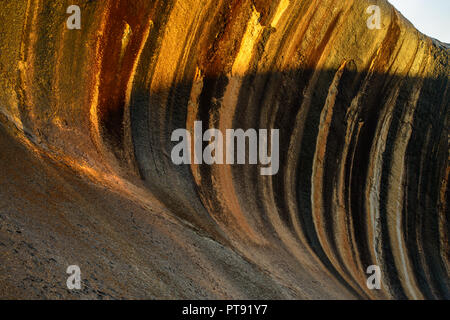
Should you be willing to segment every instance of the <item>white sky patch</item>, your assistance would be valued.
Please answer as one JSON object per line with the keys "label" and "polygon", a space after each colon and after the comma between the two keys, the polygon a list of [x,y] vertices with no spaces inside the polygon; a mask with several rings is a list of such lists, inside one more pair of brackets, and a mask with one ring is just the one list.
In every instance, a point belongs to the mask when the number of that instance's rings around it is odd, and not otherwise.
{"label": "white sky patch", "polygon": [[450,0],[387,0],[392,4],[421,32],[442,42],[450,43],[450,22],[449,18],[450,12]]}

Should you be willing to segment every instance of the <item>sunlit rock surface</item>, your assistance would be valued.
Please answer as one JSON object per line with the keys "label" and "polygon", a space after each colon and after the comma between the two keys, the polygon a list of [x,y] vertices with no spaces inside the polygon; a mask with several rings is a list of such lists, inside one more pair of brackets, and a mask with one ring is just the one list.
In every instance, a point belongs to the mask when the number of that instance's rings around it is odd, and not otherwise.
{"label": "sunlit rock surface", "polygon": [[[449,299],[449,222],[448,207],[449,46],[423,36],[386,1],[352,0],[204,0],[121,0],[87,1],[14,0],[1,2],[0,19],[0,298],[136,298]],[[261,176],[258,165],[174,165],[171,160],[171,132],[179,127],[191,130],[196,119],[211,128],[280,128],[280,170],[276,176]],[[66,289],[66,267],[79,264],[82,274],[82,290]],[[81,30],[66,29],[67,7],[73,3],[81,7]],[[366,268],[371,265],[381,266],[382,290],[368,290]],[[368,30],[366,8],[374,3],[381,7],[381,29]]]}

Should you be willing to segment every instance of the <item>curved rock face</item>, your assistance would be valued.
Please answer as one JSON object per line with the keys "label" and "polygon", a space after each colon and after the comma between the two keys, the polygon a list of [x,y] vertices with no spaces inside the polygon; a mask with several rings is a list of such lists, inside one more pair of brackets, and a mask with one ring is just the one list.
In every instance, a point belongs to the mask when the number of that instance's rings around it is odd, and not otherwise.
{"label": "curved rock face", "polygon": [[[386,1],[346,0],[217,0],[142,0],[68,1],[26,0],[2,2],[0,45],[1,177],[0,206],[0,297],[99,298],[278,298],[449,299],[448,190],[449,46],[423,36]],[[176,143],[170,140],[173,131],[182,127],[193,133],[195,121],[202,121],[203,128],[232,129],[279,129],[279,171],[273,175],[260,175],[261,164],[174,164],[170,156]],[[83,290],[67,291],[65,284],[67,265],[80,265],[83,278]],[[77,3],[81,10],[81,30],[66,28],[68,5]],[[373,264],[381,268],[381,290],[369,290],[367,268]],[[366,8],[375,3],[380,9],[380,29],[368,29]]]}

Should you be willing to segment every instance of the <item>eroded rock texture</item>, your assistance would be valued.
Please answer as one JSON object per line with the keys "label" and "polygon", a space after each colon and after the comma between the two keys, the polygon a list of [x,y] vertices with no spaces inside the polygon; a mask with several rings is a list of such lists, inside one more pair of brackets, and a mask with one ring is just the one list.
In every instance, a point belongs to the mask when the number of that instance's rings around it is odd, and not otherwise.
{"label": "eroded rock texture", "polygon": [[[357,298],[367,299],[394,298],[449,298],[448,194],[449,46],[425,37],[384,0],[154,0],[55,1],[45,0],[1,1],[0,22],[0,107],[2,122],[0,129],[0,298]],[[192,129],[195,120],[201,120],[206,128],[280,128],[280,172],[275,176],[261,176],[256,165],[174,165],[171,160],[171,132],[178,128]],[[66,267],[73,264],[80,265],[84,287],[79,291],[66,290]],[[382,271],[382,290],[369,290],[366,285],[368,265],[379,265]],[[66,29],[67,7],[73,3],[81,6],[81,30]],[[381,7],[382,29],[368,30],[366,8],[373,3]]]}

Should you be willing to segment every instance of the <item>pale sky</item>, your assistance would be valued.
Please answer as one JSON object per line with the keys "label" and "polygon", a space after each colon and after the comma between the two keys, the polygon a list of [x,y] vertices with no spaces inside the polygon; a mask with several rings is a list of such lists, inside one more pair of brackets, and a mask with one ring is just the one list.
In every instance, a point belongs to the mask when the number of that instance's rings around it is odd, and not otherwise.
{"label": "pale sky", "polygon": [[450,43],[450,0],[387,0],[392,4],[421,32],[429,36],[440,40],[441,42]]}

